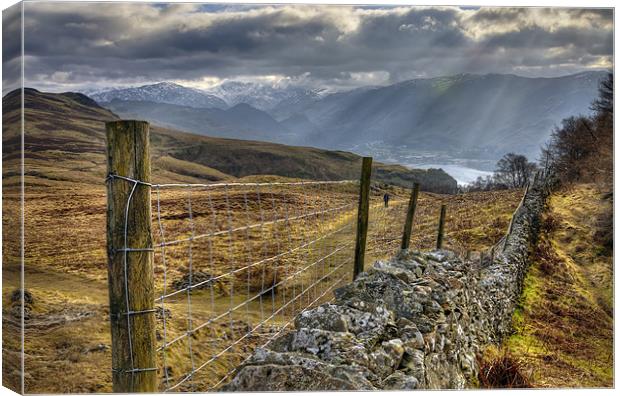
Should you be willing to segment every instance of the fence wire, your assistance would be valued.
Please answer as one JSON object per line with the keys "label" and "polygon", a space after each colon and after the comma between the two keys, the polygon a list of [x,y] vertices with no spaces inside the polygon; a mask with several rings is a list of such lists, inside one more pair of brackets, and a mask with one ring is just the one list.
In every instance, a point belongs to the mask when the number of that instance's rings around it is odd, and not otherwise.
{"label": "fence wire", "polygon": [[[157,354],[160,389],[164,391],[201,391],[214,389],[229,379],[235,368],[248,358],[256,346],[264,346],[290,326],[296,314],[304,309],[331,300],[333,289],[349,281],[352,273],[359,183],[352,181],[184,184],[161,184],[147,183],[120,176],[110,176],[131,183],[132,191],[140,184],[151,188],[153,204],[153,234]],[[125,208],[130,211],[132,193]],[[132,249],[126,246],[125,254]]]}
{"label": "fence wire", "polygon": [[[388,258],[394,255],[400,249],[409,200],[410,190],[400,188],[383,186],[383,188],[379,188],[375,187],[371,193],[369,209],[369,221],[366,252],[365,268],[372,264],[375,260]],[[388,201],[383,200],[386,193],[388,197]]]}
{"label": "fence wire", "polygon": [[[357,181],[274,182],[268,183],[154,184],[111,175],[130,184],[130,192],[125,209],[128,218],[133,192],[139,186],[151,188],[152,205],[154,265],[157,367],[146,370],[157,370],[161,391],[203,391],[214,390],[231,378],[236,368],[247,361],[256,347],[265,346],[289,327],[299,312],[330,300],[334,289],[352,280],[359,186]],[[375,260],[388,258],[400,250],[411,190],[393,186],[371,185],[365,269]],[[432,197],[432,204],[418,207],[414,224],[414,246],[434,245],[440,197]],[[462,221],[461,209],[454,215],[448,210],[448,222]],[[124,254],[141,249],[128,246],[125,238]],[[131,321],[128,315],[128,326],[131,333]],[[132,372],[143,370],[132,366]]]}

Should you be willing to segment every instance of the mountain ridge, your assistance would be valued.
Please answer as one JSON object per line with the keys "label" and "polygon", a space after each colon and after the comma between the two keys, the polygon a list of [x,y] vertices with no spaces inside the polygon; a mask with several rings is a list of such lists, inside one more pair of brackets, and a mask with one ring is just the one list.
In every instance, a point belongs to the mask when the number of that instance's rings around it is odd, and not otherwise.
{"label": "mountain ridge", "polygon": [[269,124],[253,123],[239,127],[239,120],[227,120],[221,129],[204,120],[205,115],[195,111],[196,115],[186,114],[181,118],[162,110],[155,116],[143,108],[139,111],[130,109],[134,113],[172,127],[192,132],[247,139],[251,136],[263,140],[298,145],[317,145],[323,148],[350,150],[380,142],[386,146],[437,152],[448,152],[457,157],[465,152],[497,159],[509,151],[518,151],[533,159],[538,155],[539,148],[548,138],[554,126],[567,116],[588,112],[590,103],[596,97],[599,82],[606,73],[602,71],[586,71],[578,73],[554,77],[525,77],[514,74],[478,74],[470,73],[408,80],[385,86],[368,86],[333,93],[310,91],[297,92],[298,87],[276,87],[266,84],[227,82],[207,92],[215,94],[224,87],[232,87],[225,110],[243,103],[266,114],[259,117]]}
{"label": "mountain ridge", "polygon": [[204,91],[208,93],[221,98],[232,107],[241,103],[247,103],[253,107],[263,111],[270,112],[276,109],[285,103],[289,105],[303,105],[318,99],[323,96],[323,90],[319,89],[311,89],[295,85],[277,86],[265,84],[235,81],[228,81]]}
{"label": "mountain ridge", "polygon": [[223,109],[227,107],[227,103],[220,98],[197,89],[183,86],[175,83],[167,82],[160,82],[160,83],[144,85],[136,87],[113,89],[92,94],[91,97],[98,102],[108,102],[117,99],[132,101],[148,101],[201,108],[218,108]]}
{"label": "mountain ridge", "polygon": [[480,148],[495,152],[496,156],[515,149],[531,156],[537,154],[539,147],[549,136],[553,127],[567,116],[588,112],[591,101],[597,94],[599,81],[604,77],[605,72],[586,72],[563,77],[534,79],[512,75],[489,74],[485,75],[458,75],[451,78],[440,78],[412,80],[366,91],[350,92],[330,95],[305,109],[304,114],[321,131],[319,136],[312,136],[312,140],[322,141],[326,146],[347,148],[353,138],[361,144],[380,140],[396,146],[411,146],[422,150],[455,151],[466,149]]}
{"label": "mountain ridge", "polygon": [[140,118],[159,125],[200,135],[227,138],[233,138],[249,140],[259,140],[276,143],[288,143],[287,135],[290,134],[287,128],[279,123],[267,113],[257,109],[248,104],[241,103],[227,109],[209,108],[197,108],[186,106],[148,101],[130,101],[115,99],[110,102],[103,102],[99,104],[124,118]]}

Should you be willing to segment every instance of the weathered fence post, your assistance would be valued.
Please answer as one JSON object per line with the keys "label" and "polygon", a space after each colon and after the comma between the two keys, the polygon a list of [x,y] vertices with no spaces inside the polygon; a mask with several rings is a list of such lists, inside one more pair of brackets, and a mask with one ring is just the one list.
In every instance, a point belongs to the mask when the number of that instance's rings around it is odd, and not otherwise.
{"label": "weathered fence post", "polygon": [[438,232],[436,248],[438,249],[442,249],[444,233],[444,227],[446,211],[446,205],[442,203],[441,208],[439,221]]}
{"label": "weathered fence post", "polygon": [[155,392],[157,388],[157,378],[155,354],[154,282],[153,275],[153,249],[151,229],[151,195],[150,186],[139,182],[150,183],[149,123],[142,121],[115,121],[106,123],[108,177],[107,188],[107,238],[108,272],[110,312],[113,392]]}
{"label": "weathered fence post", "polygon": [[401,249],[405,250],[409,248],[413,222],[414,217],[416,208],[420,184],[418,183],[414,183],[412,192],[410,198],[406,218],[403,235],[401,246]]}
{"label": "weathered fence post", "polygon": [[358,211],[357,229],[355,255],[353,278],[355,280],[359,273],[363,272],[365,255],[366,243],[368,227],[369,205],[370,197],[370,181],[372,165],[372,157],[363,157],[360,184],[360,189]]}

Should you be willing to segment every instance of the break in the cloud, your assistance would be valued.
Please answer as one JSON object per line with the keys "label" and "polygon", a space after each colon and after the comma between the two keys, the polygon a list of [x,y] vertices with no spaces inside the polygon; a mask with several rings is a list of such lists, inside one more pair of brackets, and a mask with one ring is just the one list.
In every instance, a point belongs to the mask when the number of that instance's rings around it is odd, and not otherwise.
{"label": "break in the cloud", "polygon": [[[25,63],[26,85],[48,90],[88,89],[169,80],[197,87],[208,87],[227,79],[238,79],[286,84],[290,83],[335,89],[389,83],[412,78],[464,73],[514,73],[522,75],[551,76],[612,66],[613,46],[613,13],[611,9],[525,8],[494,8],[464,9],[452,7],[368,7],[303,5],[265,6],[224,6],[191,4],[98,3],[25,3]],[[20,51],[11,47],[3,55],[3,62],[14,62]]]}

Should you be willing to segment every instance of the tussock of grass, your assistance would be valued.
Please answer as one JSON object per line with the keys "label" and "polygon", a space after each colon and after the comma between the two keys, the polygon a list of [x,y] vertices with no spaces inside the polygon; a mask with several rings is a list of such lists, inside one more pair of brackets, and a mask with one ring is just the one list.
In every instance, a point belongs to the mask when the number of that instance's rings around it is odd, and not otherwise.
{"label": "tussock of grass", "polygon": [[478,377],[480,388],[498,388],[502,389],[509,388],[532,388],[530,378],[532,374],[525,371],[523,362],[506,348],[498,349],[490,346],[478,360],[480,370]]}

